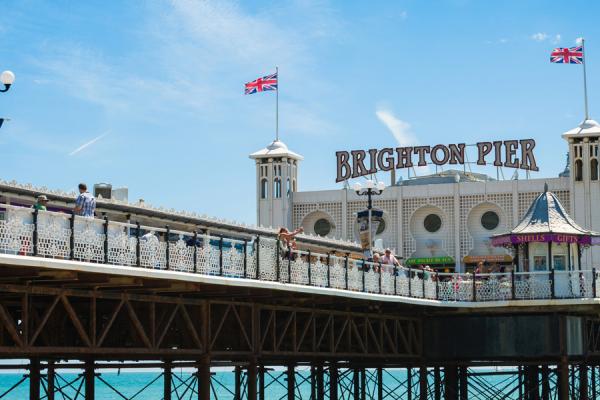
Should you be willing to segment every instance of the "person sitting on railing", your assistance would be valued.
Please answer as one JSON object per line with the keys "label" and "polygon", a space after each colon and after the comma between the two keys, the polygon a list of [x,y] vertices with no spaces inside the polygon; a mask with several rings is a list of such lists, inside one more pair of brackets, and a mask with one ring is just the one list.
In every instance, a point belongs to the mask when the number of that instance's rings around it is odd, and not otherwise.
{"label": "person sitting on railing", "polygon": [[39,195],[38,197],[37,195],[37,200],[35,204],[33,205],[33,209],[36,210],[46,211],[47,209],[46,205],[47,207],[48,200],[47,196],[43,195]]}
{"label": "person sitting on railing", "polygon": [[300,227],[295,230],[291,232],[284,227],[280,227],[278,234],[278,238],[282,244],[284,244],[287,250],[287,257],[292,260],[296,256],[292,254],[292,250],[293,251],[297,250],[297,244],[295,238],[295,236],[303,232],[304,231],[302,227]]}
{"label": "person sitting on railing", "polygon": [[81,183],[78,185],[79,193],[80,193],[76,200],[75,205],[74,211],[76,215],[87,217],[94,217],[95,210],[96,206],[96,200],[87,190],[87,186],[85,183]]}

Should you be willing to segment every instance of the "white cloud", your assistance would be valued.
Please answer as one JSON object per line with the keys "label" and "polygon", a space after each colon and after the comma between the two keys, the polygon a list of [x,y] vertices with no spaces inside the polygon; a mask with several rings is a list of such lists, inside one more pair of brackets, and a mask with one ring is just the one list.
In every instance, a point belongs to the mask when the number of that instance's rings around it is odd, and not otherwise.
{"label": "white cloud", "polygon": [[539,33],[532,34],[530,38],[535,41],[540,41],[538,42],[544,41],[548,38],[548,34],[541,32],[537,32]]}
{"label": "white cloud", "polygon": [[110,131],[106,131],[106,132],[85,143],[68,154],[72,156],[92,145],[110,133]]}
{"label": "white cloud", "polygon": [[410,124],[396,117],[391,111],[384,109],[378,109],[375,113],[377,117],[387,128],[395,138],[400,146],[412,146],[419,143],[412,131]]}

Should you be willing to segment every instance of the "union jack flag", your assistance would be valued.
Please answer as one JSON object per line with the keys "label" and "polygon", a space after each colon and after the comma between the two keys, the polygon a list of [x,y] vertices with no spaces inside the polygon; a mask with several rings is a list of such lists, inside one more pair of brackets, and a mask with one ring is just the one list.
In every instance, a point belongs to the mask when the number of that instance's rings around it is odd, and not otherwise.
{"label": "union jack flag", "polygon": [[246,95],[264,91],[277,90],[278,84],[277,73],[270,75],[259,78],[251,82],[245,84],[245,93]]}
{"label": "union jack flag", "polygon": [[580,64],[584,63],[584,54],[582,45],[577,47],[567,48],[556,48],[552,51],[550,59],[552,63]]}

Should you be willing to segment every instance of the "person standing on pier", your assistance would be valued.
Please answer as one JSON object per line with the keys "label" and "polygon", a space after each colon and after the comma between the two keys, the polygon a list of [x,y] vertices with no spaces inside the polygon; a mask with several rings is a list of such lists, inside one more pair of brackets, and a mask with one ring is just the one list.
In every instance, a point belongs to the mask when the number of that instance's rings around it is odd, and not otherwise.
{"label": "person standing on pier", "polygon": [[89,217],[94,217],[96,205],[96,201],[94,197],[87,191],[87,186],[85,183],[81,183],[78,185],[79,193],[80,193],[76,200],[76,204],[74,210],[75,214],[80,216]]}

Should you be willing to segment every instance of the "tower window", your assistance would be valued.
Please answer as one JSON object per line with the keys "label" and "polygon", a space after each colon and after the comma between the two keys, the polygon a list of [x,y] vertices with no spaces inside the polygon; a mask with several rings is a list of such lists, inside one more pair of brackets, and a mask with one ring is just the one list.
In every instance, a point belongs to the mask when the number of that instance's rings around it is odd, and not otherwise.
{"label": "tower window", "polygon": [[314,230],[316,234],[320,236],[324,236],[328,235],[331,231],[332,227],[330,223],[327,219],[322,218],[318,220],[317,220],[314,226]]}
{"label": "tower window", "polygon": [[281,198],[281,189],[282,191],[281,184],[281,179],[278,178],[274,180],[274,197],[277,198]]}
{"label": "tower window", "polygon": [[582,181],[583,179],[583,163],[581,159],[577,159],[575,162],[575,181]]}
{"label": "tower window", "polygon": [[267,179],[262,179],[261,182],[261,199],[266,199],[268,195],[268,183]]}
{"label": "tower window", "polygon": [[291,189],[290,179],[288,177],[286,187],[287,196],[288,198],[290,197]]}
{"label": "tower window", "polygon": [[598,161],[596,158],[592,158],[590,162],[590,179],[594,181],[597,181],[598,179]]}

